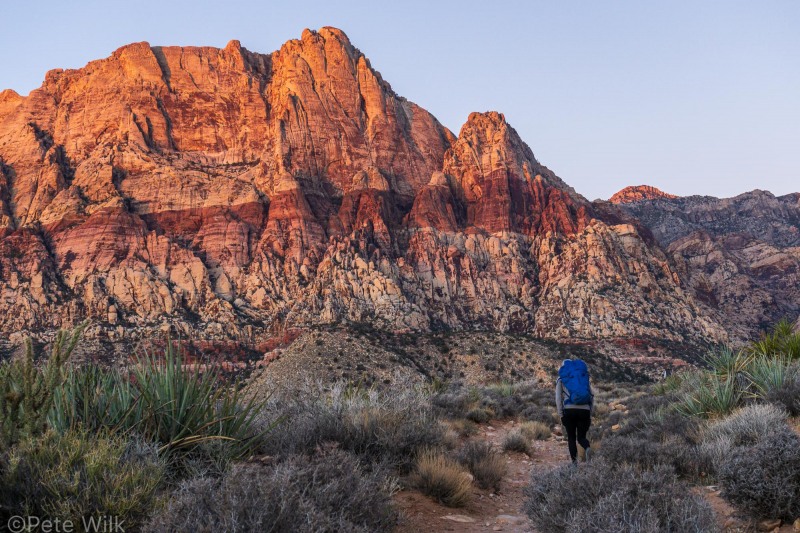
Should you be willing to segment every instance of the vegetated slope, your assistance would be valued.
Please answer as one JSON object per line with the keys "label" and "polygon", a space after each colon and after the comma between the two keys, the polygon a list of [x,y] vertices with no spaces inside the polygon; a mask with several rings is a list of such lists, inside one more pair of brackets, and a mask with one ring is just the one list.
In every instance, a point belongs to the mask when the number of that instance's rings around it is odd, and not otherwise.
{"label": "vegetated slope", "polygon": [[655,338],[699,343],[726,340],[728,332],[688,286],[673,262],[635,219],[613,204],[591,204],[540,163],[500,112],[472,113],[456,137],[425,110],[396,94],[340,29],[323,28],[288,42],[272,54],[251,53],[234,40],[223,49],[132,44],[80,69],[49,71],[43,85],[25,98],[6,90],[0,97],[0,329],[6,333],[49,330],[88,317],[94,319],[87,338],[113,343],[127,342],[166,327],[190,338],[257,344],[288,327],[342,322],[367,322],[391,330],[487,329],[522,332],[553,339]]}
{"label": "vegetated slope", "polygon": [[709,308],[711,313],[735,338],[755,337],[758,331],[780,319],[796,320],[800,311],[800,193],[777,197],[766,191],[755,190],[732,198],[721,199],[704,196],[694,196],[682,198],[648,197],[620,203],[620,207],[645,225],[674,262],[677,271],[695,297]]}

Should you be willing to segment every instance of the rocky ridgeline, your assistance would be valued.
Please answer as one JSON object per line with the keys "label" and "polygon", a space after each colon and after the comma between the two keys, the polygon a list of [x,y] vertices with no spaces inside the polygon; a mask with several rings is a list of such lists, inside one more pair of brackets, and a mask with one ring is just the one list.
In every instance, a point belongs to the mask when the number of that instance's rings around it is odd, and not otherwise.
{"label": "rocky ridgeline", "polygon": [[694,196],[681,198],[658,195],[631,200],[631,194],[622,195],[621,207],[648,228],[663,249],[695,298],[706,306],[708,313],[734,337],[753,337],[762,329],[780,319],[796,320],[800,309],[800,193],[777,197],[766,191],[755,190],[732,198],[722,199],[704,196]]}
{"label": "rocky ridgeline", "polygon": [[[0,97],[0,329],[14,340],[23,332],[49,330],[92,317],[88,336],[118,344],[168,327],[192,338],[257,343],[289,327],[345,321],[363,322],[394,331],[485,328],[557,339],[661,338],[666,340],[719,341],[739,332],[724,306],[698,289],[702,270],[712,293],[728,285],[694,264],[698,255],[664,234],[642,211],[642,204],[589,203],[539,162],[501,113],[472,113],[456,137],[425,110],[397,95],[339,29],[308,31],[270,55],[249,52],[234,40],[222,49],[131,44],[80,69],[49,71],[43,85],[25,98],[6,90]],[[712,235],[706,258],[725,236]],[[660,196],[655,202],[692,202]],[[784,272],[771,261],[763,271]],[[797,253],[780,256],[797,264]]]}

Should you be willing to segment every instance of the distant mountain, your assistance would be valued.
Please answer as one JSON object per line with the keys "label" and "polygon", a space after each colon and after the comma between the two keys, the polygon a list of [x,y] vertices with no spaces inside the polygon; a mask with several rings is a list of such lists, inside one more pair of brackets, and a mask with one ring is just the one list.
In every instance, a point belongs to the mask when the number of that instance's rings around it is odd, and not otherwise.
{"label": "distant mountain", "polygon": [[626,202],[621,207],[647,227],[670,257],[676,269],[687,283],[695,298],[708,306],[712,315],[736,337],[752,336],[782,317],[794,321],[800,313],[800,193],[777,197],[766,191],[755,190],[732,198],[722,199],[704,196],[694,196],[682,198],[652,197]]}
{"label": "distant mountain", "polygon": [[645,200],[651,200],[661,198],[673,199],[679,197],[664,192],[653,186],[643,185],[637,186],[628,186],[619,191],[612,196],[609,201],[616,204],[622,204]]}
{"label": "distant mountain", "polygon": [[[23,331],[44,332],[91,317],[89,337],[107,343],[127,342],[170,328],[191,339],[259,344],[289,327],[361,321],[390,330],[485,329],[520,332],[551,339],[649,339],[706,343],[750,333],[747,316],[733,317],[736,298],[788,311],[799,301],[795,291],[776,296],[780,280],[796,285],[796,255],[789,238],[798,207],[787,199],[762,200],[775,211],[765,219],[759,206],[736,216],[773,228],[773,241],[754,235],[767,263],[757,261],[741,237],[710,230],[706,219],[725,215],[712,207],[725,200],[674,198],[642,187],[623,196],[634,203],[588,202],[538,161],[500,112],[472,113],[456,137],[425,110],[396,94],[340,29],[326,28],[305,32],[270,55],[250,52],[234,40],[222,49],[131,44],[80,69],[49,71],[43,85],[25,98],[6,90],[0,96],[0,329],[14,339]],[[758,296],[729,294],[727,272],[737,276],[741,246],[732,260],[730,239],[740,239],[750,261],[745,281],[759,278]],[[780,313],[765,307],[752,326]],[[705,230],[708,238],[690,237]]]}

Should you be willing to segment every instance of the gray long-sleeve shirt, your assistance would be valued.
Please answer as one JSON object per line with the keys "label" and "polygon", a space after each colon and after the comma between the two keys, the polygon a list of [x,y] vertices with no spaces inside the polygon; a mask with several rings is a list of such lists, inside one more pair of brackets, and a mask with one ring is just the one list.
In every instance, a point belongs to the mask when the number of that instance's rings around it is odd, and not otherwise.
{"label": "gray long-sleeve shirt", "polygon": [[[564,401],[569,395],[569,391],[564,385],[561,379],[559,378],[556,383],[555,392],[555,399],[559,417],[563,417],[564,405]],[[568,407],[570,409],[580,409],[589,410],[591,414],[593,407],[593,401],[587,404],[572,405],[571,403]],[[590,385],[589,391],[593,399],[593,392]]]}

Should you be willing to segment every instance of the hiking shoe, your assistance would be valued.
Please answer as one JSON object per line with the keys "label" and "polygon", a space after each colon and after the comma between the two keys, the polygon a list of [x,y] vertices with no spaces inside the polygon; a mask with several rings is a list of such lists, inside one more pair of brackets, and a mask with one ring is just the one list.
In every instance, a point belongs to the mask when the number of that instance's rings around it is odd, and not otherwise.
{"label": "hiking shoe", "polygon": [[587,463],[591,461],[592,452],[591,448],[586,448],[585,451],[585,462],[587,462]]}

